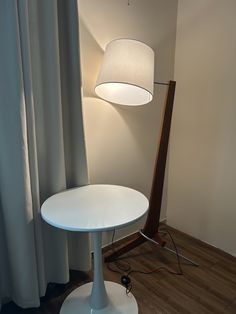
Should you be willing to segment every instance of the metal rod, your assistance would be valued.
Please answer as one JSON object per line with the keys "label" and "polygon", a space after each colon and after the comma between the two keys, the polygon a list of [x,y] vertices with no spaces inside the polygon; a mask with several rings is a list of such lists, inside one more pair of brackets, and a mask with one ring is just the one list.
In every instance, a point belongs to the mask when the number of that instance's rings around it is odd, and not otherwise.
{"label": "metal rod", "polygon": [[154,84],[160,85],[164,85],[168,86],[170,84],[168,83],[160,82],[154,81]]}
{"label": "metal rod", "polygon": [[[164,247],[162,246],[156,241],[152,239],[147,236],[140,230],[139,233],[145,238],[149,241],[155,244],[160,246],[162,248],[172,253],[173,254],[177,255],[177,252],[165,246]],[[199,266],[200,265],[196,262],[186,257],[181,254],[178,253],[178,256],[181,257],[181,258],[186,260],[195,266]]]}
{"label": "metal rod", "polygon": [[[186,257],[181,254],[178,253],[179,257],[182,257],[180,258],[184,259],[189,262],[195,266],[199,266],[200,265],[196,262]],[[176,255],[177,255],[175,251],[169,248],[164,246],[163,248],[168,251]]]}

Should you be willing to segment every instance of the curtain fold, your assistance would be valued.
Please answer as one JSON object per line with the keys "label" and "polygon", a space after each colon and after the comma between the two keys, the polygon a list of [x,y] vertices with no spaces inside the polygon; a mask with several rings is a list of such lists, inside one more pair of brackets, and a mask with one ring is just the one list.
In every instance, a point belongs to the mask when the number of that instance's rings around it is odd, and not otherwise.
{"label": "curtain fold", "polygon": [[84,270],[89,269],[90,264],[88,235],[80,233],[69,233],[52,227],[43,222],[40,215],[40,207],[44,200],[51,195],[68,188],[88,184],[87,167],[82,114],[77,2],[73,0],[66,1],[60,0],[0,0],[0,7],[0,198],[0,298],[10,298],[22,307],[39,307],[39,298],[45,294],[47,282],[66,283],[69,279],[68,268]]}

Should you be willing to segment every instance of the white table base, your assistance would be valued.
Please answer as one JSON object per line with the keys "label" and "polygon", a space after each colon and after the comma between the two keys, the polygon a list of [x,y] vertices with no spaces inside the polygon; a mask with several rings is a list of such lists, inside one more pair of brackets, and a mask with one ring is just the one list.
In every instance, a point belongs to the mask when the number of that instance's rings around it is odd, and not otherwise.
{"label": "white table base", "polygon": [[101,249],[102,237],[102,232],[98,231],[92,233],[94,256],[94,281],[84,285],[74,290],[65,300],[61,309],[60,314],[128,314],[138,314],[138,308],[137,303],[134,297],[130,292],[127,296],[125,287],[119,284],[112,282],[104,281],[102,267],[102,253]]}
{"label": "white table base", "polygon": [[90,299],[92,288],[93,283],[91,282],[80,287],[74,290],[65,300],[60,310],[60,314],[122,314],[138,314],[138,308],[137,303],[133,295],[130,293],[127,295],[124,287],[119,284],[112,282],[105,281],[105,285],[107,293],[108,299],[108,305],[101,309],[92,309],[90,305]]}

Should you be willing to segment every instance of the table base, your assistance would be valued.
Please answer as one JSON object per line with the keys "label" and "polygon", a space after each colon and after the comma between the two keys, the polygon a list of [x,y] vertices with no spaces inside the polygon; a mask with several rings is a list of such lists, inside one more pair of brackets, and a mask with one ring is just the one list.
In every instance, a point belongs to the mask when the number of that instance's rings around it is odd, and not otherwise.
{"label": "table base", "polygon": [[109,300],[109,304],[105,308],[97,310],[91,308],[89,302],[93,283],[91,282],[81,286],[73,291],[67,297],[61,307],[60,314],[75,314],[79,313],[84,314],[127,314],[138,314],[138,308],[137,303],[133,295],[130,293],[126,296],[125,288],[119,284],[112,282],[105,281],[105,285],[107,293]]}

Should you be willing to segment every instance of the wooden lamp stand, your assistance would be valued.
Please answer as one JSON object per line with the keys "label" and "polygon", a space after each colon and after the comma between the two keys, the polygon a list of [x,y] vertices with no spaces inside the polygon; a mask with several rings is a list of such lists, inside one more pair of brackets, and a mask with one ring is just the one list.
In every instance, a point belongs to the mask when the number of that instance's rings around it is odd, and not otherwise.
{"label": "wooden lamp stand", "polygon": [[[169,137],[170,132],[172,115],[174,100],[176,81],[170,81],[167,83],[154,82],[154,84],[163,85],[167,85],[168,87],[167,94],[162,120],[160,136],[158,142],[158,147],[156,161],[154,171],[149,205],[149,209],[147,219],[143,230],[135,233],[133,239],[126,243],[117,247],[115,252],[105,255],[105,262],[111,262],[126,253],[145,242],[145,241],[149,240],[161,246],[168,251],[175,254],[177,253],[175,251],[165,246],[166,242],[162,238],[158,232],[162,199],[166,165]],[[199,266],[199,264],[178,253],[178,256],[186,260],[195,266]]]}
{"label": "wooden lamp stand", "polygon": [[165,106],[162,119],[161,130],[160,136],[158,142],[158,146],[157,155],[154,172],[151,191],[149,209],[147,219],[144,228],[141,232],[147,237],[144,237],[141,233],[137,232],[134,236],[134,239],[127,243],[118,247],[115,252],[110,254],[105,257],[105,262],[110,262],[129,251],[143,243],[149,238],[154,240],[160,244],[161,246],[165,246],[165,241],[161,238],[158,232],[160,215],[162,199],[164,180],[169,138],[171,123],[172,113],[174,100],[176,81],[171,81],[168,83],[163,83],[155,82],[155,84],[164,85],[168,85],[168,88]]}

